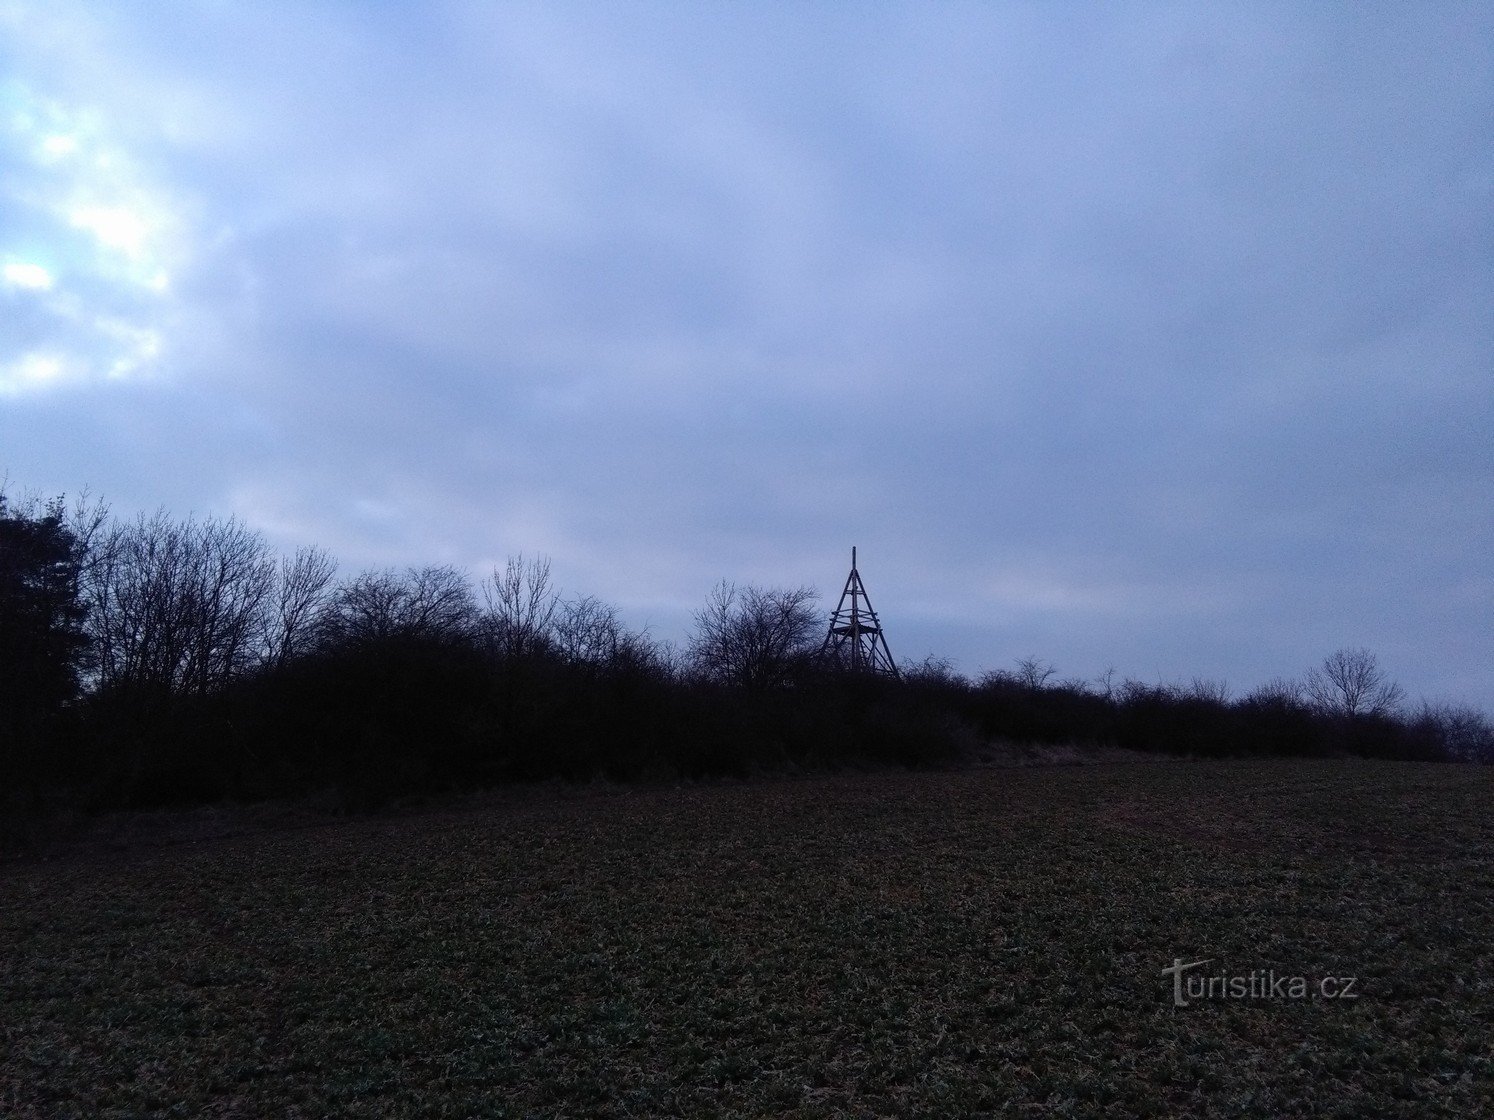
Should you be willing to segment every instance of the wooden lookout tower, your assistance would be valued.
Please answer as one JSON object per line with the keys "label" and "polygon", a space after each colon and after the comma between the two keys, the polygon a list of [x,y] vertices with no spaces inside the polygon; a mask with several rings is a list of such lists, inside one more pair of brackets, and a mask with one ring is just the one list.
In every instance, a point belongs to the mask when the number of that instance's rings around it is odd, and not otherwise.
{"label": "wooden lookout tower", "polygon": [[888,648],[877,614],[873,609],[856,566],[856,550],[853,546],[851,568],[838,607],[832,614],[827,634],[821,648],[821,658],[827,663],[848,671],[875,673],[899,678],[900,674]]}

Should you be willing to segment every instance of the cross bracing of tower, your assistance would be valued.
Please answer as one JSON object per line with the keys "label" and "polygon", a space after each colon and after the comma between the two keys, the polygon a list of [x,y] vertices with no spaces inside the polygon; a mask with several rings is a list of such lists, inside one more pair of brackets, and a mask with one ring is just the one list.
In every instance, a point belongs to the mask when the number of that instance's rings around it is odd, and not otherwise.
{"label": "cross bracing of tower", "polygon": [[883,674],[897,678],[900,673],[890,653],[878,616],[873,608],[857,568],[856,550],[853,546],[851,569],[836,610],[832,613],[828,631],[821,648],[821,658],[830,664],[849,671]]}

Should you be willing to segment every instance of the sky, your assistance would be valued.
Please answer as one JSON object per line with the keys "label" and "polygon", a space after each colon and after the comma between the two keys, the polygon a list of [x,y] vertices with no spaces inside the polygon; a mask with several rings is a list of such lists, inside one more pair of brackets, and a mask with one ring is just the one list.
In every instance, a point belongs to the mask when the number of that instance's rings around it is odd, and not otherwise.
{"label": "sky", "polygon": [[325,546],[344,570],[452,562],[480,576],[513,555],[548,556],[559,588],[612,601],[633,626],[678,642],[717,581],[818,588],[828,618],[858,547],[861,573],[899,661],[941,656],[972,676],[1035,654],[1070,679],[1224,680],[1238,696],[1274,677],[1298,677],[1338,647],[1368,647],[1411,698],[1494,706],[1494,3],[442,3],[0,0],[0,471],[12,491],[96,493],[117,511],[240,518],[281,550]]}

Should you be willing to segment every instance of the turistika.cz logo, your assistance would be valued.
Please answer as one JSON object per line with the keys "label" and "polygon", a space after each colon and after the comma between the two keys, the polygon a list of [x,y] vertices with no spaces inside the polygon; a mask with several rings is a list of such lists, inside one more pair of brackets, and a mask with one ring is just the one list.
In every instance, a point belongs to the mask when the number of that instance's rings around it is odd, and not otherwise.
{"label": "turistika.cz logo", "polygon": [[1256,969],[1244,974],[1215,973],[1195,971],[1215,962],[1213,958],[1191,961],[1174,958],[1172,966],[1162,969],[1162,975],[1172,977],[1174,1007],[1181,1007],[1202,999],[1273,999],[1296,1000],[1316,998],[1345,1000],[1359,998],[1356,977],[1325,976],[1315,979],[1300,975],[1278,974],[1273,970]]}

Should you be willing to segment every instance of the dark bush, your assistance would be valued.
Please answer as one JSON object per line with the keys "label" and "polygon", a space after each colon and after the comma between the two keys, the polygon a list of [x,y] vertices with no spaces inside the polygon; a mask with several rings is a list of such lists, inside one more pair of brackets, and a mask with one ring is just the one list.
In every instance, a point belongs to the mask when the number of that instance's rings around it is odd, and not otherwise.
{"label": "dark bush", "polygon": [[1299,683],[1277,680],[1234,702],[1223,683],[1090,685],[1059,680],[1052,665],[1034,656],[972,684],[935,657],[891,674],[843,670],[816,656],[824,628],[810,589],[715,588],[683,656],[625,628],[615,608],[590,597],[563,598],[551,588],[546,561],[515,559],[484,583],[481,604],[461,572],[448,566],[364,573],[335,584],[332,559],[312,548],[279,563],[258,535],[231,521],[175,522],[164,514],[108,525],[103,511],[11,503],[0,495],[0,809],[21,812],[29,802],[115,808],[273,797],[336,789],[356,809],[422,791],[478,788],[515,781],[745,776],[763,771],[865,764],[944,765],[990,740],[1041,745],[1092,744],[1207,756],[1352,754],[1388,758],[1494,760],[1494,729],[1480,712],[1450,705],[1429,706],[1409,718],[1399,708],[1401,693],[1366,650],[1340,650]]}

